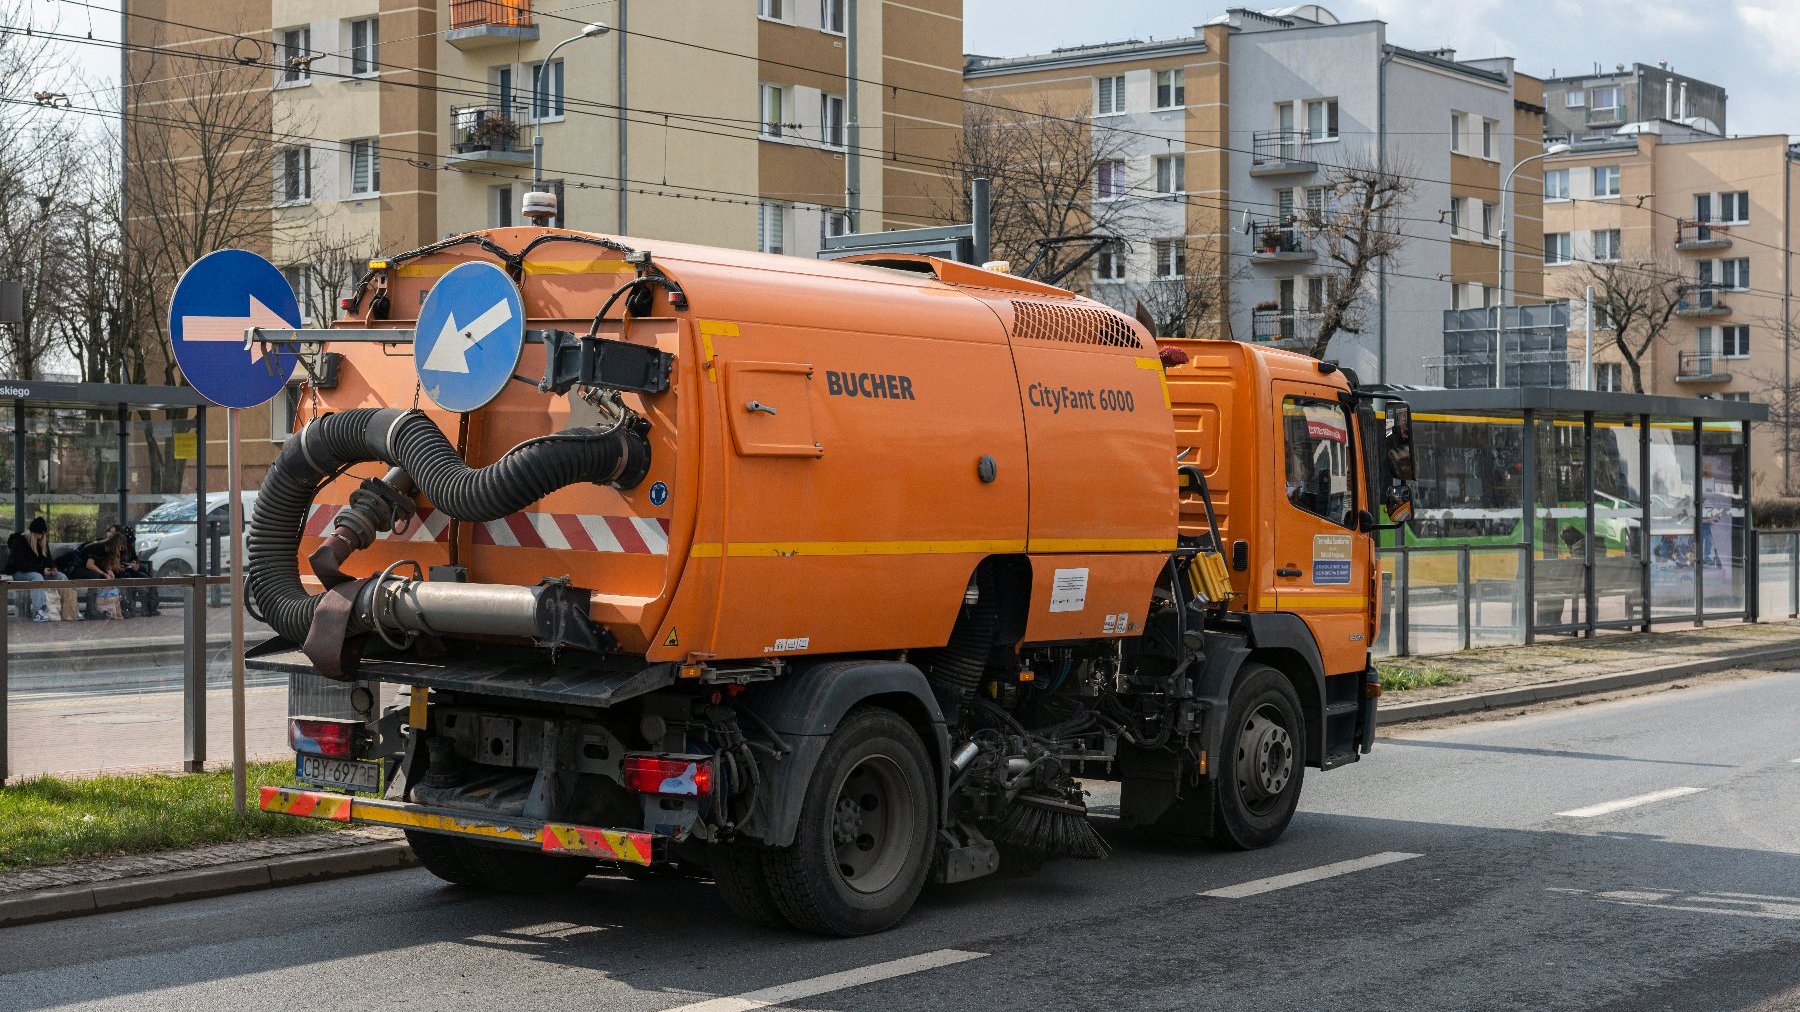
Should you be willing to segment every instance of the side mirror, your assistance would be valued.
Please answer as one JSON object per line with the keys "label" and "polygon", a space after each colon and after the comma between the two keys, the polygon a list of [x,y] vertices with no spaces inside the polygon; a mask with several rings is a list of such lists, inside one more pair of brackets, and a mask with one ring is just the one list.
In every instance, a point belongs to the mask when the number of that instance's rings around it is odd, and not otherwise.
{"label": "side mirror", "polygon": [[1412,450],[1412,426],[1409,405],[1397,400],[1388,400],[1385,409],[1386,423],[1383,442],[1389,479],[1396,482],[1411,482],[1416,478]]}
{"label": "side mirror", "polygon": [[1406,523],[1410,518],[1413,510],[1411,488],[1403,482],[1396,481],[1391,483],[1384,498],[1383,504],[1390,522],[1397,525]]}

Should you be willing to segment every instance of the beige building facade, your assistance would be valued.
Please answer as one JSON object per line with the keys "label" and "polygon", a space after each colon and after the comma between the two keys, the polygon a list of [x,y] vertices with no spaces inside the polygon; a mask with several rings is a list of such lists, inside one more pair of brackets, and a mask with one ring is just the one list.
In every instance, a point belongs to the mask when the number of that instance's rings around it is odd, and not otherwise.
{"label": "beige building facade", "polygon": [[[1680,285],[1681,299],[1670,323],[1640,357],[1643,391],[1649,393],[1757,401],[1771,404],[1773,420],[1759,429],[1781,465],[1759,468],[1759,492],[1793,485],[1785,405],[1793,385],[1794,308],[1790,256],[1800,235],[1793,198],[1800,179],[1800,151],[1783,136],[1720,138],[1668,122],[1649,121],[1635,133],[1586,144],[1548,160],[1545,210],[1546,290],[1550,298],[1568,298],[1572,308],[1572,348],[1580,342],[1586,289],[1600,265],[1614,264],[1629,277]],[[1595,386],[1601,389],[1633,390],[1631,371],[1602,312],[1595,313]]]}

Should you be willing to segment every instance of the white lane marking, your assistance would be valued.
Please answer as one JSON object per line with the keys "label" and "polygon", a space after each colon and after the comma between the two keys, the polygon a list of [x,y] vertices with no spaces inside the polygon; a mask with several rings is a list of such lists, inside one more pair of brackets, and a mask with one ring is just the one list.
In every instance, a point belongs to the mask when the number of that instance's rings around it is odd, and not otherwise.
{"label": "white lane marking", "polygon": [[1364,857],[1206,891],[1198,895],[1231,899],[1243,898],[1420,857],[1420,854],[1403,852],[1383,852]]}
{"label": "white lane marking", "polygon": [[666,1012],[746,1012],[860,986],[879,981],[986,957],[987,953],[948,949],[941,949],[921,954],[730,996],[715,998],[666,1010]]}
{"label": "white lane marking", "polygon": [[1800,920],[1800,898],[1721,892],[1696,892],[1649,890],[1623,890],[1597,891],[1552,887],[1547,891],[1567,895],[1588,897],[1616,905],[1791,921]]}
{"label": "white lane marking", "polygon": [[1679,787],[1556,813],[1558,816],[1574,818],[1591,818],[1642,805],[1702,792],[1707,789],[1695,787]]}

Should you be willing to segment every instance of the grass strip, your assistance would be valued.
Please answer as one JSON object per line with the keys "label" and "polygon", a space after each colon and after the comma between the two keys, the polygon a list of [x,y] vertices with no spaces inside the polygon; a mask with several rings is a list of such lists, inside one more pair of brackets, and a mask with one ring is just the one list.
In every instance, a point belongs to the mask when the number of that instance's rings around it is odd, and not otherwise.
{"label": "grass strip", "polygon": [[0,871],[48,865],[77,859],[150,852],[251,839],[302,834],[337,828],[336,823],[264,813],[256,809],[258,786],[291,784],[294,770],[292,762],[252,763],[248,770],[250,811],[240,817],[232,806],[230,770],[180,775],[156,774],[102,776],[89,779],[35,778],[0,789]]}
{"label": "grass strip", "polygon": [[1378,665],[1383,692],[1400,692],[1419,688],[1459,684],[1470,680],[1469,674],[1452,671],[1439,665],[1408,666],[1402,665]]}

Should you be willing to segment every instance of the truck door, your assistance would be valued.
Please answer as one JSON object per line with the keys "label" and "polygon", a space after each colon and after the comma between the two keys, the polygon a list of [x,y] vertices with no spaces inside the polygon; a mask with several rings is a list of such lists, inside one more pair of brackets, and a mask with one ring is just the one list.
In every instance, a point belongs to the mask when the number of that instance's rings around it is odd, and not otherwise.
{"label": "truck door", "polygon": [[1336,400],[1335,391],[1282,383],[1277,388],[1280,438],[1274,472],[1284,482],[1276,503],[1275,582],[1276,609],[1300,615],[1314,634],[1327,675],[1362,670],[1369,644],[1371,613],[1367,596],[1372,551],[1369,539],[1356,531],[1358,511],[1363,509],[1356,478],[1358,450],[1353,444],[1353,420],[1350,411]]}

